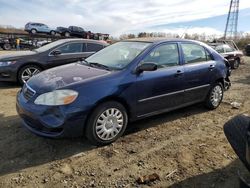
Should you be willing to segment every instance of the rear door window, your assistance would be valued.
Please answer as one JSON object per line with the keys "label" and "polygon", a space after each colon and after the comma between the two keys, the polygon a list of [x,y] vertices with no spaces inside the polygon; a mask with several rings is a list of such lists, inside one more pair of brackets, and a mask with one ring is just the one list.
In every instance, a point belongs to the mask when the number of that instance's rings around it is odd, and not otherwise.
{"label": "rear door window", "polygon": [[96,52],[102,49],[103,49],[103,45],[92,43],[87,43],[87,52]]}
{"label": "rear door window", "polygon": [[200,62],[211,60],[211,58],[207,51],[206,52],[205,48],[199,45],[195,44],[188,43],[184,43],[180,46],[182,46],[182,48],[184,56],[185,64],[195,63]]}

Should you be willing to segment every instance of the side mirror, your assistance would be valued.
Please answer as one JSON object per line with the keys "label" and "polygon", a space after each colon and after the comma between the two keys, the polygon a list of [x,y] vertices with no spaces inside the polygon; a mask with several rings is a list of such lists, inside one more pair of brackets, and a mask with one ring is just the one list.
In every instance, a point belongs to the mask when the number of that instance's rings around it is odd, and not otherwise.
{"label": "side mirror", "polygon": [[55,56],[62,54],[61,53],[61,51],[59,50],[55,50],[50,53]]}
{"label": "side mirror", "polygon": [[155,63],[151,62],[146,62],[140,65],[136,68],[136,73],[141,73],[145,71],[153,71],[157,70],[157,65]]}

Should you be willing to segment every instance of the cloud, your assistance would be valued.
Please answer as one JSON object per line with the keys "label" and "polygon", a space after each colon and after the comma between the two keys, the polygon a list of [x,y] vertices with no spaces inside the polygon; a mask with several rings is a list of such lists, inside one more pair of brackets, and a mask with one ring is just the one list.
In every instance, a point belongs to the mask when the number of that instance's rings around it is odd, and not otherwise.
{"label": "cloud", "polygon": [[[204,0],[195,0],[191,1],[185,0],[176,0],[171,2],[164,0],[146,0],[140,1],[128,0],[124,1],[118,0],[56,0],[51,1],[37,0],[22,1],[16,0],[7,1],[3,0],[0,0],[0,24],[11,25],[19,27],[24,27],[25,23],[32,21],[45,23],[53,27],[60,26],[78,25],[90,31],[109,33],[116,36],[130,31],[145,30],[152,28],[157,25],[182,22],[189,21],[221,15],[227,14],[229,6],[229,0],[211,1],[205,4]],[[250,6],[249,0],[241,0],[240,8],[249,8]]]}

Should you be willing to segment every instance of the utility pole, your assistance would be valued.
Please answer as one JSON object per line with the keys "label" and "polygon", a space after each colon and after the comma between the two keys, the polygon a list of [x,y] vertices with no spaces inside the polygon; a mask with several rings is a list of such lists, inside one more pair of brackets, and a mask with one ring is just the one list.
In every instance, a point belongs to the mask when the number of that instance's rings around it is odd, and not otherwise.
{"label": "utility pole", "polygon": [[230,38],[232,39],[236,39],[237,35],[238,20],[239,8],[239,0],[231,0],[230,5],[229,11],[228,14],[226,26],[224,34],[224,39]]}

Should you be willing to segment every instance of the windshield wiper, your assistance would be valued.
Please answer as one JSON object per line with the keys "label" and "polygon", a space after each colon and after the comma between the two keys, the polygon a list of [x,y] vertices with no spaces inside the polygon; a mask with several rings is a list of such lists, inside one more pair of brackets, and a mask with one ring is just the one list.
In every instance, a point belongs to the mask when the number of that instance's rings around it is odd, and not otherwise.
{"label": "windshield wiper", "polygon": [[90,66],[102,68],[107,70],[111,70],[111,68],[105,65],[99,63],[93,62],[89,62],[89,64]]}
{"label": "windshield wiper", "polygon": [[83,58],[83,59],[80,60],[82,64],[82,62],[83,62],[88,65],[90,64],[87,60]]}

